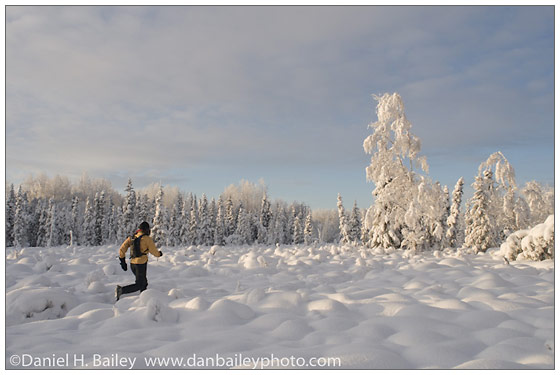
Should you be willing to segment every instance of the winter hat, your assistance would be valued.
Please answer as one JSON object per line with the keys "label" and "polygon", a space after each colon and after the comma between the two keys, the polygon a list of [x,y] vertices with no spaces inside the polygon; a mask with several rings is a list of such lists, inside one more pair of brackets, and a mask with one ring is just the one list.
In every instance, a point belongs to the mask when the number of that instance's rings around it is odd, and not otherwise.
{"label": "winter hat", "polygon": [[150,235],[150,227],[148,223],[144,221],[144,222],[141,223],[138,228],[140,228],[138,229],[144,233],[144,234],[149,235]]}

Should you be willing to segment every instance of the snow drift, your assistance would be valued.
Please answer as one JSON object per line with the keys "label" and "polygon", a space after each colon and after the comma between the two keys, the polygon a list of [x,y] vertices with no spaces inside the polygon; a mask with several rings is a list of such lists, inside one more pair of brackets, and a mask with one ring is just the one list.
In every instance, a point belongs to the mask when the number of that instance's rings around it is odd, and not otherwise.
{"label": "snow drift", "polygon": [[[42,358],[69,353],[85,360],[74,367],[108,369],[97,366],[94,355],[112,359],[116,355],[135,358],[134,369],[149,368],[146,361],[164,357],[207,356],[269,357],[338,358],[343,369],[381,369],[463,368],[472,369],[550,369],[554,367],[554,264],[552,260],[505,263],[497,248],[478,255],[447,249],[436,254],[406,255],[402,252],[331,245],[320,246],[254,246],[163,248],[164,256],[148,265],[149,288],[141,294],[126,295],[114,304],[114,287],[133,282],[133,273],[122,271],[118,265],[117,246],[28,248],[8,251],[6,259],[6,363],[9,368],[25,368],[8,362],[14,356],[24,353]],[[179,368],[161,363],[162,368]]]}
{"label": "snow drift", "polygon": [[554,215],[550,215],[544,223],[539,224],[532,228],[527,230],[520,230],[509,235],[505,242],[501,245],[500,250],[504,257],[509,260],[535,260],[554,259]]}

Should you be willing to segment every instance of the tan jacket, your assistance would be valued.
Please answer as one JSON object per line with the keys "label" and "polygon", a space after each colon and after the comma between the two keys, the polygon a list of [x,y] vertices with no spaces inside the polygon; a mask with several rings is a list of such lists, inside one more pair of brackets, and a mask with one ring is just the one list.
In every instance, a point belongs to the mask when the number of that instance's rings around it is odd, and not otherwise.
{"label": "tan jacket", "polygon": [[[161,257],[160,253],[151,237],[144,235],[140,241],[140,249],[142,253],[147,254],[137,258],[132,258],[130,261],[131,264],[143,264],[147,263],[148,259],[148,252],[157,257]],[[124,258],[128,249],[132,247],[133,241],[131,237],[128,237],[121,246],[119,250],[119,257]],[[142,235],[142,232],[138,232],[135,237]]]}

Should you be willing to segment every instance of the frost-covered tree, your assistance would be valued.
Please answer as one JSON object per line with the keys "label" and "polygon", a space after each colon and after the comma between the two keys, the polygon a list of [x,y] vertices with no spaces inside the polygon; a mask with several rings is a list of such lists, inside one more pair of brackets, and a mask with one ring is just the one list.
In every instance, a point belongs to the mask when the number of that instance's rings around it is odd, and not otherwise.
{"label": "frost-covered tree", "polygon": [[278,203],[276,203],[273,213],[271,225],[271,229],[268,234],[268,244],[279,244],[283,243],[285,235],[284,231],[285,225],[285,216],[283,211],[283,207]]}
{"label": "frost-covered tree", "polygon": [[249,215],[241,203],[238,215],[237,224],[237,228],[234,235],[234,243],[239,245],[251,243],[251,226],[250,219]]}
{"label": "frost-covered tree", "polygon": [[490,155],[486,161],[479,166],[479,175],[486,171],[492,171],[493,180],[490,190],[490,205],[489,212],[495,225],[496,241],[500,242],[504,241],[511,232],[518,229],[515,224],[515,216],[513,210],[515,205],[517,188],[515,180],[515,172],[513,167],[502,153],[499,151]]}
{"label": "frost-covered tree", "polygon": [[458,240],[460,212],[461,208],[461,204],[463,193],[463,189],[464,181],[463,177],[460,177],[456,184],[452,194],[452,203],[451,203],[449,215],[447,219],[447,229],[446,233],[447,245],[451,247],[458,247],[460,243]]}
{"label": "frost-covered tree", "polygon": [[474,249],[476,253],[480,252],[484,252],[489,248],[496,245],[496,236],[491,209],[491,196],[493,180],[491,170],[485,170],[482,177],[479,173],[473,184],[474,194],[468,204],[468,208],[465,218],[466,225],[465,236],[465,241],[464,245]]}
{"label": "frost-covered tree", "polygon": [[214,244],[220,246],[225,246],[225,208],[224,203],[221,196],[219,196],[217,204],[217,209],[216,222],[214,232]]}
{"label": "frost-covered tree", "polygon": [[547,206],[546,197],[542,187],[538,182],[534,181],[530,181],[525,184],[522,190],[523,196],[524,196],[530,210],[529,221],[529,226],[534,226],[545,221],[548,216],[554,213],[549,210]]}
{"label": "frost-covered tree", "polygon": [[[49,211],[48,202],[44,199],[39,199],[35,207],[33,216],[36,221],[35,242],[34,240],[35,246],[42,247],[47,246],[48,235],[48,231]],[[31,238],[31,236],[28,237]]]}
{"label": "frost-covered tree", "polygon": [[212,245],[214,240],[213,231],[211,227],[211,220],[207,197],[203,193],[201,200],[199,208],[199,214],[198,237],[198,244],[208,246]]}
{"label": "frost-covered tree", "polygon": [[80,245],[80,231],[81,226],[80,217],[81,219],[80,212],[80,207],[79,200],[78,196],[74,196],[72,203],[70,219],[70,223],[69,225],[71,237],[70,245]]}
{"label": "frost-covered tree", "polygon": [[14,224],[14,247],[24,247],[29,245],[29,240],[28,235],[27,228],[30,218],[28,210],[28,204],[29,204],[26,192],[24,192],[20,185],[16,198],[16,204]]}
{"label": "frost-covered tree", "polygon": [[267,197],[266,192],[265,192],[262,199],[261,206],[259,221],[258,234],[258,243],[266,243],[267,241],[269,229],[272,217],[271,207],[270,202]]}
{"label": "frost-covered tree", "polygon": [[347,234],[348,241],[352,243],[357,243],[361,241],[361,228],[362,228],[360,211],[357,205],[357,203],[355,200],[349,219],[347,229],[348,229]]}
{"label": "frost-covered tree", "polygon": [[235,231],[237,227],[236,216],[233,204],[233,200],[230,196],[226,201],[226,206],[225,229],[225,236],[226,238],[234,234]]}
{"label": "frost-covered tree", "polygon": [[13,184],[11,184],[8,195],[6,199],[6,246],[10,247],[14,245],[14,226],[16,211],[16,197]]}
{"label": "frost-covered tree", "polygon": [[347,221],[348,221],[343,204],[342,198],[340,192],[337,197],[337,205],[339,220],[339,231],[340,233],[339,242],[343,244],[350,242],[348,225]]}
{"label": "frost-covered tree", "polygon": [[136,206],[134,211],[135,213],[135,226],[138,226],[142,222],[147,221],[145,222],[150,222],[153,217],[150,213],[150,206],[151,206],[149,198],[147,194],[138,194],[136,198]]}
{"label": "frost-covered tree", "polygon": [[109,196],[109,202],[106,211],[106,227],[104,233],[104,243],[113,244],[119,242],[118,235],[118,223],[120,218],[118,208],[113,202],[112,196]]}
{"label": "frost-covered tree", "polygon": [[95,239],[94,240],[95,232],[95,217],[94,208],[90,201],[89,196],[86,200],[84,215],[84,219],[82,229],[82,240],[84,245],[89,246],[94,245]]}
{"label": "frost-covered tree", "polygon": [[103,191],[100,193],[96,193],[94,200],[94,232],[93,245],[100,245],[104,242],[103,233],[103,228],[105,221],[105,194]]}
{"label": "frost-covered tree", "polygon": [[191,245],[195,245],[198,244],[198,220],[197,207],[195,203],[196,201],[194,198],[192,203],[189,217],[188,234],[187,238],[188,236],[187,244]]}
{"label": "frost-covered tree", "polygon": [[133,234],[140,222],[137,223],[138,219],[136,216],[136,194],[132,185],[132,181],[129,177],[127,186],[125,190],[126,194],[123,210],[122,224],[120,236],[118,237],[124,238]]}
{"label": "frost-covered tree", "polygon": [[313,243],[313,229],[312,214],[313,213],[309,212],[306,217],[304,229],[304,241],[305,245],[309,245]]}
{"label": "frost-covered tree", "polygon": [[299,216],[300,215],[296,216],[294,220],[293,237],[293,243],[296,244],[300,244],[304,242],[304,235],[301,221]]}
{"label": "frost-covered tree", "polygon": [[53,197],[49,201],[49,208],[48,231],[48,235],[47,246],[49,247],[56,246],[60,244],[60,234],[58,229],[59,223],[59,215],[57,210],[57,206],[54,202]]}
{"label": "frost-covered tree", "polygon": [[189,244],[189,230],[190,218],[192,203],[191,205],[192,199],[192,194],[189,194],[183,201],[183,205],[181,211],[180,228],[179,241],[180,245],[185,245]]}
{"label": "frost-covered tree", "polygon": [[183,199],[181,194],[178,194],[172,208],[171,213],[169,220],[169,233],[167,242],[169,246],[176,246],[180,245],[181,231],[182,221],[181,223],[182,217]]}
{"label": "frost-covered tree", "polygon": [[163,187],[161,186],[156,196],[155,201],[155,213],[152,230],[151,231],[151,236],[155,242],[161,246],[168,243],[166,243],[168,236],[168,215],[167,210],[163,203],[164,194]]}
{"label": "frost-covered tree", "polygon": [[429,248],[428,230],[427,232],[423,217],[421,214],[420,203],[418,197],[410,202],[404,218],[406,226],[402,228],[403,239],[401,243],[402,247],[414,251],[423,251]]}
{"label": "frost-covered tree", "polygon": [[378,121],[369,125],[374,132],[364,140],[363,146],[366,153],[372,155],[370,164],[366,169],[366,179],[376,184],[373,192],[374,202],[367,212],[364,221],[367,233],[367,245],[371,247],[399,248],[403,239],[403,229],[406,225],[405,220],[405,215],[417,191],[416,173],[413,168],[420,167],[424,172],[428,173],[428,166],[425,158],[419,155],[421,147],[420,139],[411,133],[412,124],[408,120],[405,114],[403,101],[398,93],[373,96],[378,101],[377,110]]}

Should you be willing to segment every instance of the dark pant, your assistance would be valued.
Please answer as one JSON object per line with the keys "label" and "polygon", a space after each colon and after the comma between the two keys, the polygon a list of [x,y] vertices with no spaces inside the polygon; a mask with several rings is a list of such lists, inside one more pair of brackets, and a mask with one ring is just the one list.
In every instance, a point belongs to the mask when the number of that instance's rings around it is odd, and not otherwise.
{"label": "dark pant", "polygon": [[131,270],[134,274],[136,278],[135,283],[130,285],[124,286],[122,290],[122,294],[132,293],[138,291],[143,291],[147,288],[148,284],[147,277],[146,278],[147,270],[147,263],[141,264],[134,264],[130,263]]}

